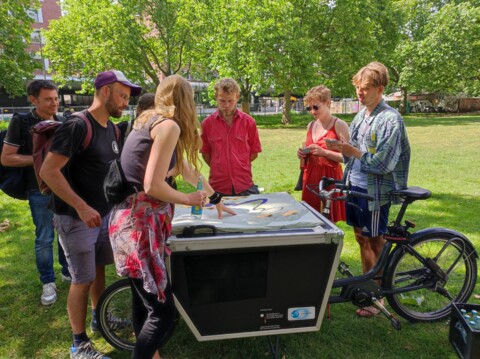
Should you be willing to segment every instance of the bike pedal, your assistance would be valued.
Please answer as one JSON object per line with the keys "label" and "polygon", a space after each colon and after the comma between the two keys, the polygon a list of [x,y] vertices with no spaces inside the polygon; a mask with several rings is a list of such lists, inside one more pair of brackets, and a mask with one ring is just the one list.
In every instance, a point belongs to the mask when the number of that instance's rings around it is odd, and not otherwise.
{"label": "bike pedal", "polygon": [[384,305],[380,303],[380,302],[377,298],[373,297],[372,299],[372,303],[384,314],[386,318],[390,320],[391,324],[396,330],[400,330],[401,329],[401,325],[400,321],[396,318],[396,316],[389,312]]}

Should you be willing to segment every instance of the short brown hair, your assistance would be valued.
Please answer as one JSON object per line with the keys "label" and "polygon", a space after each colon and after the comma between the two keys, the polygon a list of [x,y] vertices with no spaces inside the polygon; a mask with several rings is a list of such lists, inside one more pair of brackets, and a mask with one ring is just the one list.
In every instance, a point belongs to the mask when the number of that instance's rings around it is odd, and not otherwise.
{"label": "short brown hair", "polygon": [[143,111],[156,107],[155,106],[155,93],[146,93],[142,95],[141,95],[138,101],[137,108],[136,112],[138,117]]}
{"label": "short brown hair", "polygon": [[362,68],[353,76],[352,81],[353,85],[357,86],[362,84],[367,86],[374,87],[387,86],[389,81],[389,77],[387,68],[382,63],[378,62],[372,62]]}
{"label": "short brown hair", "polygon": [[331,93],[330,89],[323,85],[319,85],[314,87],[309,90],[308,91],[304,97],[304,102],[306,103],[310,103],[314,100],[318,99],[321,103],[326,103],[331,100]]}
{"label": "short brown hair", "polygon": [[238,84],[234,79],[230,78],[222,78],[216,82],[214,87],[215,93],[216,96],[219,92],[225,92],[223,93],[230,94],[235,93],[240,94],[240,88]]}

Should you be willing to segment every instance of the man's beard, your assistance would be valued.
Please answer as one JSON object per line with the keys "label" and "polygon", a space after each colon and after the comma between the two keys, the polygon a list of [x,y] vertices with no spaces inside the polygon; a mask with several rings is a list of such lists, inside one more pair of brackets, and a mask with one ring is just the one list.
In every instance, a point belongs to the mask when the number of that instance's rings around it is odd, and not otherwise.
{"label": "man's beard", "polygon": [[123,110],[120,109],[114,105],[113,101],[109,98],[105,106],[110,116],[114,118],[121,118],[123,113]]}

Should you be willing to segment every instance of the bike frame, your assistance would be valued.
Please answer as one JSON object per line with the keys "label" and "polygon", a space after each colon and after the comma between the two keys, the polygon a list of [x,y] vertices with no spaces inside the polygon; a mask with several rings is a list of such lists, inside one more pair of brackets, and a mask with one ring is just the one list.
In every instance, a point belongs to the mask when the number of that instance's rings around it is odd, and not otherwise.
{"label": "bike frame", "polygon": [[[421,197],[413,199],[413,198],[406,199],[403,203],[392,226],[388,228],[385,237],[398,235],[397,231],[401,232],[400,240],[396,241],[387,240],[374,267],[369,271],[360,275],[337,279],[333,283],[332,288],[342,288],[342,293],[339,295],[330,295],[329,300],[330,304],[349,302],[352,301],[352,297],[347,295],[342,295],[344,290],[351,286],[367,284],[369,282],[381,279],[384,270],[388,269],[391,258],[392,258],[398,250],[407,251],[413,255],[423,264],[428,267],[432,265],[412,247],[410,243],[423,236],[439,233],[449,233],[458,238],[464,243],[464,250],[478,258],[478,255],[473,245],[469,239],[459,232],[445,228],[432,228],[421,230],[412,234],[408,230],[409,227],[403,227],[401,223],[406,212],[407,207],[417,199],[426,199]],[[386,289],[380,284],[378,293],[381,297],[391,294],[398,294],[416,290],[424,286],[409,286],[393,290]],[[324,202],[325,206],[321,212],[328,217],[330,213],[330,205],[334,199],[331,198],[333,193],[349,193],[349,191],[344,189],[334,189],[327,192],[329,196]],[[319,191],[322,192],[322,184]],[[391,228],[394,233],[390,232]]]}

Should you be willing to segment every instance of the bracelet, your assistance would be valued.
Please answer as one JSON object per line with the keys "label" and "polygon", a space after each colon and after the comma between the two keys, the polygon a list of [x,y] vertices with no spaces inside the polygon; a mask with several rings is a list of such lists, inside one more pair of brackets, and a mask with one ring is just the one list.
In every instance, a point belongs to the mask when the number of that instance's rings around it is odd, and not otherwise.
{"label": "bracelet", "polygon": [[209,202],[214,205],[215,205],[221,202],[222,196],[222,195],[217,192],[215,192],[210,196],[209,197]]}

